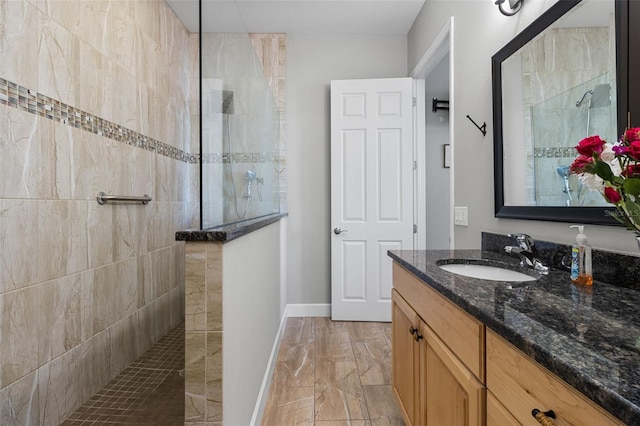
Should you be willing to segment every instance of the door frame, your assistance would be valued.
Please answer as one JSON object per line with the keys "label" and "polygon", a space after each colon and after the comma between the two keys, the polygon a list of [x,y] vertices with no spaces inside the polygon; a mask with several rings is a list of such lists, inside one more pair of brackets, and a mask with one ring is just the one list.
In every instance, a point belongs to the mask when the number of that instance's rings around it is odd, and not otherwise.
{"label": "door frame", "polygon": [[[414,113],[415,156],[417,168],[415,187],[415,215],[417,226],[417,235],[414,239],[414,249],[426,249],[426,166],[425,162],[426,156],[425,150],[426,134],[424,119],[417,119],[424,116],[428,107],[425,91],[425,79],[448,53],[449,55],[449,96],[450,100],[454,99],[454,57],[453,53],[454,45],[454,17],[452,16],[447,23],[440,31],[433,42],[408,76],[414,78],[414,95],[416,99],[416,106]],[[454,215],[455,197],[454,193],[455,183],[455,146],[454,142],[455,116],[455,102],[449,101],[449,144],[451,148],[450,182],[449,225],[449,249],[455,249],[455,236]]]}

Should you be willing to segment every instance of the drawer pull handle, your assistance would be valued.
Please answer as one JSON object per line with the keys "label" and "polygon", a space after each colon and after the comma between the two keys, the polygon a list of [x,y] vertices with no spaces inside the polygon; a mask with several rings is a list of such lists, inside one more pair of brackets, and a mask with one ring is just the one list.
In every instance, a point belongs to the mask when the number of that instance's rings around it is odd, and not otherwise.
{"label": "drawer pull handle", "polygon": [[418,331],[418,329],[412,326],[411,325],[409,330],[411,335],[413,335],[417,333]]}
{"label": "drawer pull handle", "polygon": [[551,419],[557,418],[553,410],[548,410],[550,411],[543,412],[537,409],[533,409],[531,415],[543,426],[556,426],[555,422]]}

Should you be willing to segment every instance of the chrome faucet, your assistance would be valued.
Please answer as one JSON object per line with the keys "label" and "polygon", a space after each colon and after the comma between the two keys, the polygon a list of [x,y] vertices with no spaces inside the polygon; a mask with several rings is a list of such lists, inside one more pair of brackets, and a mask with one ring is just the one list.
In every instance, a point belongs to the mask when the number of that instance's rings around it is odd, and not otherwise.
{"label": "chrome faucet", "polygon": [[548,274],[548,267],[543,264],[538,257],[537,251],[535,247],[534,241],[528,234],[508,234],[509,237],[514,238],[518,244],[518,246],[505,246],[505,251],[508,253],[516,253],[520,255],[521,261],[521,266],[532,268],[542,274]]}

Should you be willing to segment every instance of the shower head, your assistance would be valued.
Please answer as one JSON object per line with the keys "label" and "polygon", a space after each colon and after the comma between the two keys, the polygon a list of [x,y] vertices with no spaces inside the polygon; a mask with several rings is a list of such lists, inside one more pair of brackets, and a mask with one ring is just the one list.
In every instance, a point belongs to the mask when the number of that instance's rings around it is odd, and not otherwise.
{"label": "shower head", "polygon": [[612,87],[608,84],[599,84],[594,87],[590,101],[589,108],[593,108],[606,107],[611,105],[611,97],[610,92]]}
{"label": "shower head", "polygon": [[246,181],[250,183],[254,181],[256,177],[256,172],[252,170],[248,170],[245,175],[245,177]]}
{"label": "shower head", "polygon": [[598,84],[591,90],[585,92],[580,100],[576,102],[576,107],[580,107],[585,101],[585,100],[589,94],[590,96],[588,108],[596,108],[610,106],[611,104],[611,98],[610,94],[611,88],[610,84],[607,83],[603,84]]}
{"label": "shower head", "polygon": [[569,173],[569,166],[567,165],[563,165],[565,166],[558,166],[556,170],[559,175],[564,178],[567,178]]}

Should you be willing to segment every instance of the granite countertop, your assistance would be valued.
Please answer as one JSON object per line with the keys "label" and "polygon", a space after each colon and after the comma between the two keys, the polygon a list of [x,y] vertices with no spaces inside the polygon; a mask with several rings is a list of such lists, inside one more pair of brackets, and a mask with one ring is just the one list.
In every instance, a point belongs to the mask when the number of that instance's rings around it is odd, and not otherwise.
{"label": "granite countertop", "polygon": [[483,259],[506,263],[510,269],[522,270],[517,259],[505,254],[479,250],[440,251],[432,250],[389,251],[391,258],[518,348],[626,424],[640,424],[640,292],[634,289],[616,286],[595,280],[591,289],[571,284],[568,271],[551,269],[548,275],[541,275],[538,280],[524,283],[512,283],[488,281],[456,275],[439,268],[436,262],[450,258],[476,260]]}
{"label": "granite countertop", "polygon": [[211,241],[225,243],[250,233],[278,221],[282,218],[287,216],[287,213],[277,213],[241,221],[203,230],[195,229],[175,232],[175,237],[176,241]]}

